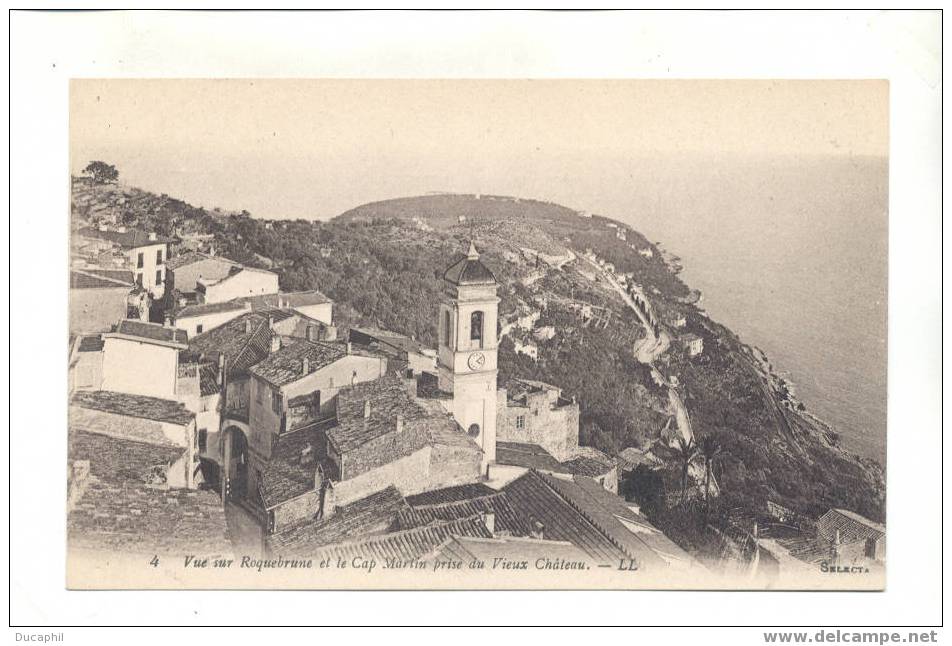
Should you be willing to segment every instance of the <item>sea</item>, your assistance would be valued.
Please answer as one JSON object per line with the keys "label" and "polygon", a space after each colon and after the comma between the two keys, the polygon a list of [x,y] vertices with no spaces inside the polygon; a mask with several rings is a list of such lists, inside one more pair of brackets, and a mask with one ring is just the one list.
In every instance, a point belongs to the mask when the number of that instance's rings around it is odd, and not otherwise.
{"label": "sea", "polygon": [[610,207],[619,212],[613,214],[681,258],[684,282],[704,293],[700,306],[715,320],[727,325],[747,343],[765,351],[775,371],[793,384],[796,395],[815,415],[834,426],[846,448],[885,464],[886,428],[888,165],[884,158],[838,156],[834,157],[775,157],[714,160],[645,160],[640,172],[629,175],[632,192]]}

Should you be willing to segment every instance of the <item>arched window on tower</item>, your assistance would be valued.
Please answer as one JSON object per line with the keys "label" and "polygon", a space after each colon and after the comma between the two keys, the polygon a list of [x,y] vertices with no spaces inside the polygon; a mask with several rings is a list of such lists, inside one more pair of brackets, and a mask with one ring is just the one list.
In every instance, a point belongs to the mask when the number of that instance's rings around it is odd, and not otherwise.
{"label": "arched window on tower", "polygon": [[449,311],[444,311],[443,324],[443,336],[444,344],[448,346],[451,345],[451,322],[450,315]]}
{"label": "arched window on tower", "polygon": [[471,341],[475,341],[480,349],[483,345],[483,317],[483,312],[479,311],[474,311],[471,316],[470,331],[470,335]]}

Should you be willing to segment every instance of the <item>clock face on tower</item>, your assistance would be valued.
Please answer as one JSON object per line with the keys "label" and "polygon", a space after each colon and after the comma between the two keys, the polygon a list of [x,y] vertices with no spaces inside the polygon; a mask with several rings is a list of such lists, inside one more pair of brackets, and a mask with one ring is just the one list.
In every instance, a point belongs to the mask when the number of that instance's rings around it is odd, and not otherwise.
{"label": "clock face on tower", "polygon": [[469,356],[467,363],[470,369],[475,371],[480,369],[484,366],[486,362],[486,358],[484,354],[480,352],[475,352]]}

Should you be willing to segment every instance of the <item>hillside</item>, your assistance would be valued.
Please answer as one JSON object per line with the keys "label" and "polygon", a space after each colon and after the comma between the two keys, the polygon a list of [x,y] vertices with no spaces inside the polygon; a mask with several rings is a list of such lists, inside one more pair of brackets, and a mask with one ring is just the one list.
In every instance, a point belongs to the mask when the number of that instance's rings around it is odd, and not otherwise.
{"label": "hillside", "polygon": [[[248,214],[209,213],[169,199],[139,211],[126,207],[121,216],[124,223],[213,234],[218,251],[239,261],[261,266],[262,258],[272,260],[284,290],[319,288],[336,301],[335,317],[341,325],[372,324],[408,334],[434,347],[441,273],[475,236],[483,259],[500,280],[500,319],[506,321],[538,307],[542,313],[536,326],[554,326],[554,337],[538,341],[538,362],[514,351],[514,340],[529,341],[529,332],[513,332],[501,340],[500,381],[516,376],[551,381],[580,402],[583,442],[615,455],[627,447],[647,448],[657,441],[674,413],[666,387],[657,385],[652,370],[677,380],[677,390],[696,438],[715,437],[723,450],[714,468],[724,508],[760,513],[768,499],[814,517],[833,506],[851,509],[877,520],[883,519],[885,490],[882,468],[839,447],[835,433],[809,415],[752,349],[696,306],[697,295],[679,278],[677,261],[626,225],[545,202],[507,197],[441,194],[384,201],[357,207],[328,222],[257,220]],[[658,329],[652,331],[593,259],[614,265],[614,275],[626,275],[646,299]],[[691,358],[678,343],[662,344],[690,332],[703,340],[704,352]],[[634,348],[657,343],[653,367],[637,360]],[[74,218],[96,218],[94,208],[77,209],[74,202]],[[95,202],[98,189],[88,187],[84,200]],[[684,328],[669,327],[666,322],[684,317]],[[579,313],[582,309],[598,313],[593,319]]]}

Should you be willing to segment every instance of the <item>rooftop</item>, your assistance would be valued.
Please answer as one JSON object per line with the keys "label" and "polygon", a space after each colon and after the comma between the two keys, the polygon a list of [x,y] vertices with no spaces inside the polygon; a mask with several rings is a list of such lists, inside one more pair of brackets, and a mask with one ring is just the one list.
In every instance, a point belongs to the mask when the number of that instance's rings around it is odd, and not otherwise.
{"label": "rooftop", "polygon": [[69,514],[67,528],[70,547],[117,552],[181,556],[185,553],[226,554],[232,551],[227,537],[225,516],[220,500],[214,492],[167,489],[148,484],[153,467],[166,465],[179,458],[183,449],[163,447],[81,431],[71,430],[68,437],[70,461],[89,461],[90,471],[85,490]]}
{"label": "rooftop", "polygon": [[177,319],[202,316],[211,314],[251,309],[244,303],[233,301],[227,301],[219,303],[200,303],[187,305],[176,312],[175,317]]}
{"label": "rooftop", "polygon": [[272,451],[271,457],[261,474],[260,489],[264,509],[271,509],[281,504],[314,490],[316,484],[315,479],[319,463],[318,450],[321,445],[321,429],[315,425],[312,425],[279,435]]}
{"label": "rooftop", "polygon": [[386,559],[418,560],[433,554],[449,539],[460,536],[492,538],[491,534],[479,516],[474,516],[469,518],[432,524],[416,528],[328,546],[312,555],[317,558],[342,558],[348,560],[358,556],[364,559],[374,558],[381,562]]}
{"label": "rooftop", "polygon": [[569,469],[557,460],[541,446],[533,444],[497,441],[496,452],[496,460],[498,464],[559,473],[570,473]]}
{"label": "rooftop", "polygon": [[341,507],[330,517],[297,525],[267,537],[269,550],[276,554],[294,554],[311,551],[324,546],[388,531],[393,525],[398,513],[407,506],[397,488],[390,486],[365,498]]}
{"label": "rooftop", "polygon": [[102,351],[104,344],[101,335],[95,335],[81,336],[78,347],[78,352],[98,352]]}
{"label": "rooftop", "polygon": [[254,309],[262,309],[288,307],[292,308],[297,307],[302,307],[333,302],[328,297],[318,290],[309,290],[307,291],[289,292],[261,295],[247,298]]}
{"label": "rooftop", "polygon": [[90,238],[95,238],[109,241],[117,244],[124,248],[129,249],[147,246],[172,243],[175,239],[163,237],[156,235],[154,239],[150,239],[150,233],[136,229],[127,229],[123,231],[112,230],[102,231],[96,228],[87,227],[79,230],[78,235]]}
{"label": "rooftop", "polygon": [[[429,412],[410,397],[407,384],[400,378],[395,376],[390,376],[356,385],[341,390],[338,395],[337,414],[338,424],[328,430],[327,434],[334,446],[342,453],[349,451],[376,438],[396,430],[396,420],[399,415],[404,425],[429,417]],[[369,402],[369,416],[365,414]]]}
{"label": "rooftop", "polygon": [[131,319],[123,319],[117,325],[114,332],[106,333],[105,337],[124,337],[176,347],[183,349],[188,345],[187,331],[172,327],[167,327],[157,323],[149,323]]}
{"label": "rooftop", "polygon": [[480,260],[474,244],[471,243],[468,254],[455,262],[446,269],[443,275],[444,280],[456,285],[493,285],[498,284],[493,274]]}
{"label": "rooftop", "polygon": [[460,560],[467,563],[475,559],[490,563],[496,558],[505,558],[518,561],[524,560],[533,561],[537,559],[564,559],[565,561],[586,562],[590,561],[588,555],[570,542],[546,540],[526,537],[501,537],[487,538],[463,536],[455,536],[441,547],[438,558]]}
{"label": "rooftop", "polygon": [[407,502],[411,507],[416,507],[464,501],[495,494],[499,492],[481,483],[474,483],[453,486],[425,492],[406,497]]}
{"label": "rooftop", "polygon": [[865,540],[870,538],[877,539],[885,535],[886,529],[884,525],[873,521],[849,510],[834,508],[823,514],[817,522],[817,530],[828,540],[835,539],[835,531],[839,530],[841,543],[848,543],[860,540]]}
{"label": "rooftop", "polygon": [[512,507],[505,492],[494,492],[490,495],[471,499],[444,503],[409,507],[398,514],[398,524],[401,529],[409,529],[439,522],[463,519],[490,513],[494,514],[495,532],[503,532],[515,536],[528,536],[531,530],[526,519]]}
{"label": "rooftop", "polygon": [[239,316],[224,324],[191,339],[188,348],[189,353],[196,355],[224,354],[226,373],[231,378],[245,376],[249,368],[269,355],[272,333],[268,326],[268,318],[257,313],[247,313]]}
{"label": "rooftop", "polygon": [[72,396],[71,403],[82,408],[133,417],[181,425],[186,425],[194,419],[194,413],[187,410],[183,404],[175,401],[139,395],[109,391],[78,391]]}
{"label": "rooftop", "polygon": [[197,252],[190,252],[171,257],[166,262],[166,267],[173,270],[206,260],[218,261],[223,264],[238,266],[239,263],[220,256],[213,256],[208,254]]}
{"label": "rooftop", "polygon": [[[271,353],[259,363],[250,368],[250,372],[271,384],[279,387],[297,381],[310,374],[337,361],[348,354],[346,349],[338,344],[333,344],[301,340],[293,344],[285,346],[275,352]],[[307,359],[307,370],[303,369]]]}
{"label": "rooftop", "polygon": [[93,268],[75,268],[70,270],[70,289],[120,288],[131,289],[134,283],[134,278],[132,272],[127,270],[116,270]]}

